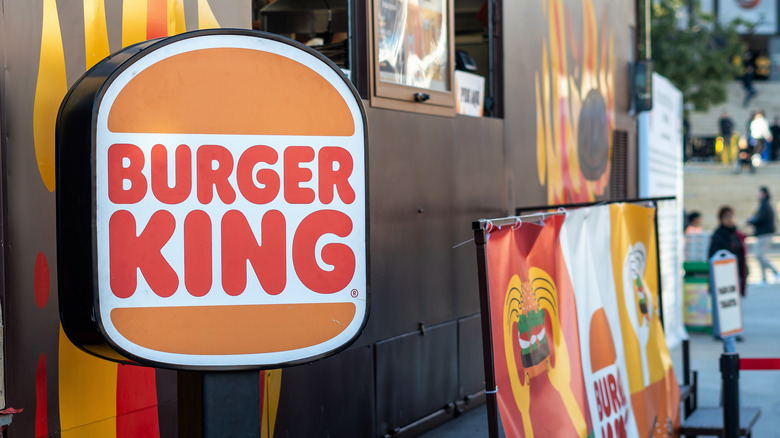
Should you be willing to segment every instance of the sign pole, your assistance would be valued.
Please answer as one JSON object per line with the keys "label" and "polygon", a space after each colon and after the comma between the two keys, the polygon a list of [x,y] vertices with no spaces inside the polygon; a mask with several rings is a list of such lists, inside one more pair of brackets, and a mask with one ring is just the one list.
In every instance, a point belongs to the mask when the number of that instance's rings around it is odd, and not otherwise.
{"label": "sign pole", "polygon": [[179,371],[177,376],[178,414],[178,437],[183,438],[228,438],[232,437],[261,438],[260,370],[251,371],[221,372],[203,372]]}
{"label": "sign pole", "polygon": [[482,338],[486,393],[486,401],[488,416],[489,438],[499,438],[497,395],[497,390],[494,369],[492,330],[487,274],[486,238],[486,232],[478,223],[474,223],[474,233],[477,252],[478,276],[480,299],[482,330]]}

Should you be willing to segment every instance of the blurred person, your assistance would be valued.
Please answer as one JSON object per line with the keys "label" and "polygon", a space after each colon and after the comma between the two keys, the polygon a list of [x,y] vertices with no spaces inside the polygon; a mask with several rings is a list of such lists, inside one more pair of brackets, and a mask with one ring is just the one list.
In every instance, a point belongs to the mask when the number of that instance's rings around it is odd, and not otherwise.
{"label": "blurred person", "polygon": [[770,132],[772,136],[771,150],[770,155],[770,160],[776,161],[780,155],[780,117],[775,116],[772,124],[770,127]]}
{"label": "blurred person", "polygon": [[700,212],[696,211],[692,211],[687,217],[687,224],[684,232],[686,235],[691,234],[697,234],[703,232],[701,225],[702,220]]}
{"label": "blurred person", "polygon": [[755,65],[755,73],[756,77],[764,80],[768,79],[770,74],[771,68],[771,61],[766,52],[762,51],[759,55],[754,61]]}
{"label": "blurred person", "polygon": [[725,145],[730,144],[733,133],[734,126],[734,122],[725,108],[721,114],[719,121],[719,128],[720,134],[723,139]]}
{"label": "blurred person", "polygon": [[763,111],[757,111],[751,120],[749,126],[751,140],[750,141],[754,148],[752,153],[762,155],[767,145],[772,143],[772,137],[768,123],[764,116]]}
{"label": "blurred person", "polygon": [[753,66],[747,65],[741,79],[745,90],[745,96],[743,102],[743,107],[749,107],[750,101],[757,93],[753,85],[753,77],[754,71]]}
{"label": "blurred person", "polygon": [[737,155],[734,161],[735,165],[734,172],[737,173],[741,173],[743,165],[747,163],[749,167],[751,173],[755,173],[755,168],[753,164],[752,158],[754,147],[750,143],[746,137],[742,136],[738,139],[737,148]]}
{"label": "blurred person", "polygon": [[746,295],[746,281],[748,273],[744,240],[745,236],[736,226],[733,207],[728,206],[722,206],[718,212],[719,225],[712,234],[708,254],[709,259],[719,250],[726,250],[735,255],[737,262],[739,274],[740,292],[743,297]]}
{"label": "blurred person", "polygon": [[771,283],[777,281],[778,277],[778,270],[771,264],[766,255],[772,242],[772,238],[776,231],[774,210],[770,202],[770,193],[768,187],[763,186],[758,189],[759,206],[757,212],[746,222],[754,227],[754,234],[756,238],[755,254],[760,265],[762,280],[762,284],[768,284],[766,272],[771,271],[773,275]]}

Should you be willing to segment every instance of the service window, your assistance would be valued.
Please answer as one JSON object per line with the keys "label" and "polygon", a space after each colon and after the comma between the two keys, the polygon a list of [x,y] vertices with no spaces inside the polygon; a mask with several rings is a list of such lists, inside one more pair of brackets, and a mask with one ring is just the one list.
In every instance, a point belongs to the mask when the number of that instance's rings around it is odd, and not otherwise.
{"label": "service window", "polygon": [[349,32],[350,28],[348,5],[348,0],[252,0],[253,29],[260,30],[285,36],[302,43],[322,53],[344,70],[347,75],[351,77]]}
{"label": "service window", "polygon": [[372,82],[371,104],[378,107],[449,116],[454,115],[455,100],[453,91],[454,85],[453,13],[452,0],[372,0],[371,21],[372,51],[371,68]]}
{"label": "service window", "polygon": [[501,117],[502,61],[500,12],[501,2],[496,0],[454,0],[455,81],[454,85],[456,112],[463,115],[478,116]]}

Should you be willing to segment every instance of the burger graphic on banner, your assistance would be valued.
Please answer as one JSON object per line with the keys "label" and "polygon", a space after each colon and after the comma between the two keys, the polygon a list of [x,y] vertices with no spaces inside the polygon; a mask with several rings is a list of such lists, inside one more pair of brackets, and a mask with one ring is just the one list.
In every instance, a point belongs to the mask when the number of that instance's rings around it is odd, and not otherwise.
{"label": "burger graphic on banner", "polygon": [[[571,379],[570,353],[561,327],[558,291],[552,277],[541,268],[530,267],[527,280],[523,281],[516,274],[510,279],[504,304],[503,339],[507,370],[514,402],[520,414],[525,435],[530,437],[537,433],[544,434],[549,428],[540,419],[548,417],[554,409],[557,416],[565,415],[570,418],[562,422],[568,422],[577,430],[583,430],[587,428],[583,415],[577,404],[576,397],[570,385]],[[561,404],[550,402],[550,391],[556,392]],[[534,403],[545,406],[542,411],[531,414]]]}
{"label": "burger graphic on banner", "polygon": [[354,88],[336,66],[315,51],[284,38],[243,30],[209,30],[133,45],[97,64],[75,84],[63,102],[58,121],[58,238],[61,317],[66,334],[80,348],[107,359],[180,369],[222,369],[262,368],[310,361],[342,350],[360,334],[368,315],[366,148],[365,112]]}

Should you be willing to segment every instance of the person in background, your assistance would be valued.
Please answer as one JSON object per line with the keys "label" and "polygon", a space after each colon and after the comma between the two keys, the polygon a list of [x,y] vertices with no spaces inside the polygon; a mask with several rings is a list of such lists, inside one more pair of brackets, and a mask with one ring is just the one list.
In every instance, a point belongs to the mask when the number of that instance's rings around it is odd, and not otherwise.
{"label": "person in background", "polygon": [[759,55],[754,61],[755,65],[755,74],[757,78],[765,80],[769,78],[771,67],[771,62],[765,51],[761,51]]}
{"label": "person in background", "polygon": [[735,165],[734,172],[737,173],[741,173],[742,167],[746,162],[749,165],[750,173],[755,173],[755,168],[753,165],[752,157],[754,148],[749,140],[745,136],[740,136],[737,143],[738,147],[737,152],[737,156],[734,161]]}
{"label": "person in background", "polygon": [[708,257],[710,258],[717,252],[721,250],[726,250],[734,254],[737,259],[738,270],[739,272],[740,292],[743,297],[746,295],[746,281],[748,272],[744,239],[745,235],[737,229],[734,217],[734,211],[732,207],[728,206],[722,206],[718,212],[719,225],[713,233],[711,237]]}
{"label": "person in background", "polygon": [[731,144],[731,140],[733,133],[734,126],[734,122],[726,109],[724,109],[719,120],[719,126],[720,134],[723,139],[724,144],[724,148]]}
{"label": "person in background", "polygon": [[703,232],[701,225],[702,220],[701,215],[698,211],[692,211],[687,217],[687,225],[684,232],[686,235],[691,234],[695,234]]}
{"label": "person in background", "polygon": [[745,91],[745,95],[743,103],[743,107],[749,107],[750,101],[757,93],[753,85],[754,69],[752,65],[745,64],[744,73],[741,78]]}
{"label": "person in background", "polygon": [[758,192],[759,206],[757,212],[746,222],[754,227],[754,234],[756,237],[755,255],[760,265],[762,280],[762,284],[768,284],[766,274],[770,270],[773,274],[772,282],[775,282],[779,276],[778,271],[769,261],[767,257],[767,253],[772,242],[772,238],[776,231],[774,210],[770,202],[770,193],[768,187],[762,185]]}
{"label": "person in background", "polygon": [[773,138],[769,129],[769,125],[766,119],[765,119],[763,111],[757,111],[751,120],[749,126],[750,131],[751,143],[754,147],[753,154],[763,154],[767,145],[771,144]]}
{"label": "person in background", "polygon": [[772,124],[770,127],[770,132],[772,136],[770,159],[773,161],[777,161],[780,156],[780,117],[775,116]]}

